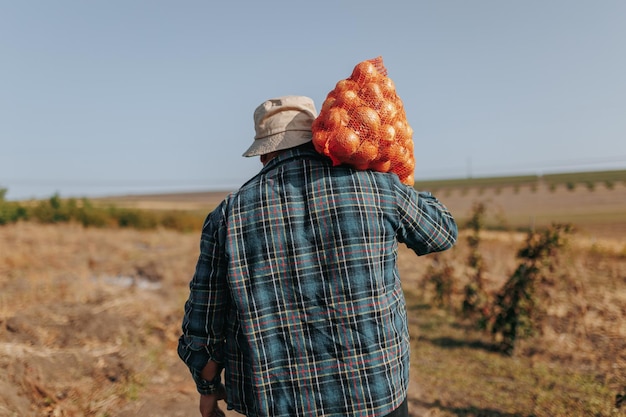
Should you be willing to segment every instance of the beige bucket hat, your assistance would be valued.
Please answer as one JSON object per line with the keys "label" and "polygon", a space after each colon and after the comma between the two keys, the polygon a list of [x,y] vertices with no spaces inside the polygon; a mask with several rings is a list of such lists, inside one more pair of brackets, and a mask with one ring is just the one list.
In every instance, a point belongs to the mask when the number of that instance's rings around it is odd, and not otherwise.
{"label": "beige bucket hat", "polygon": [[283,96],[267,100],[257,107],[254,113],[255,135],[253,144],[242,155],[248,157],[263,155],[274,151],[292,148],[308,142],[312,140],[311,126],[318,114],[312,99],[304,96]]}

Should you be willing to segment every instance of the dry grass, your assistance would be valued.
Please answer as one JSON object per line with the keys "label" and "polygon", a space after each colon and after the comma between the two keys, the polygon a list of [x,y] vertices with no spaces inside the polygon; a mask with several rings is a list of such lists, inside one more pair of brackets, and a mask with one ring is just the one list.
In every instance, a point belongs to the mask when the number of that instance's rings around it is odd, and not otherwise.
{"label": "dry grass", "polygon": [[[142,232],[131,230],[85,229],[76,225],[49,226],[24,223],[0,228],[0,369],[0,416],[135,416],[139,406],[154,407],[158,415],[190,415],[196,408],[194,391],[175,353],[185,292],[197,254],[196,236],[163,231]],[[188,406],[179,406],[183,400]]]}
{"label": "dry grass", "polygon": [[[187,372],[175,353],[183,306],[198,251],[198,235],[162,231],[87,229],[74,225],[45,226],[28,223],[0,227],[0,416],[185,416],[196,415],[196,395]],[[520,343],[514,357],[504,357],[490,350],[491,340],[453,312],[433,308],[430,304],[432,290],[422,281],[431,257],[419,258],[403,247],[400,253],[400,268],[408,299],[410,323],[414,346],[412,369],[411,412],[415,415],[440,416],[544,417],[550,416],[623,415],[614,407],[615,395],[626,389],[626,258],[623,240],[585,235],[575,237],[544,285],[546,317],[539,336]],[[487,266],[487,288],[494,292],[516,267],[515,254],[526,236],[520,233],[484,232],[481,249]],[[457,247],[441,255],[454,266],[456,290],[453,302],[458,306],[466,274],[467,247],[463,234]]]}
{"label": "dry grass", "polygon": [[[454,266],[456,287],[452,309],[445,311],[432,308],[430,302],[435,294],[423,282],[425,271],[423,267],[416,273],[410,273],[420,265],[405,254],[403,276],[409,299],[409,308],[413,310],[412,335],[416,336],[413,369],[423,388],[421,398],[416,402],[432,416],[598,416],[621,415],[615,407],[615,396],[626,389],[626,259],[623,255],[623,242],[575,237],[559,257],[559,262],[541,285],[545,316],[537,336],[519,343],[514,358],[504,358],[492,351],[492,340],[459,316],[463,285],[468,281],[463,261],[469,253],[462,234],[459,245],[441,257]],[[487,266],[486,281],[488,291],[496,291],[516,267],[515,254],[524,239],[524,234],[483,232],[481,248]]]}

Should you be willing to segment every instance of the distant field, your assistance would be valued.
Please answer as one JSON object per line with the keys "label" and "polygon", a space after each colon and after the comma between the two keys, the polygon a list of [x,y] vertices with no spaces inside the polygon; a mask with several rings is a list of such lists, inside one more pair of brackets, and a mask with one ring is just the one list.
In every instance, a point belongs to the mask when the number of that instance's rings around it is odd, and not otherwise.
{"label": "distant field", "polygon": [[468,182],[464,185],[450,186],[441,186],[435,183],[417,185],[418,188],[431,191],[449,207],[459,222],[464,222],[471,214],[473,205],[482,201],[487,207],[486,221],[489,227],[506,230],[522,230],[545,226],[555,223],[572,223],[583,233],[593,237],[623,237],[626,232],[626,171],[620,171],[623,179],[617,180],[598,177],[578,177],[574,174],[548,178],[539,178],[532,182],[521,183],[519,176],[508,183],[503,179],[494,179],[490,182],[485,181]]}
{"label": "distant field", "polygon": [[[517,230],[545,226],[555,222],[573,223],[584,233],[592,237],[597,236],[622,238],[626,233],[626,170],[566,173],[538,176],[522,176],[475,178],[429,181],[416,181],[415,189],[431,191],[450,209],[461,225],[470,216],[473,205],[478,202],[487,204],[486,222],[490,228]],[[189,210],[205,213],[215,207],[231,190],[170,194],[130,195],[96,200],[103,204],[113,204],[126,207],[161,210]]]}
{"label": "distant field", "polygon": [[626,170],[614,170],[608,171],[579,172],[540,175],[468,178],[440,180],[416,181],[416,187],[438,190],[448,188],[462,189],[465,188],[491,188],[504,187],[537,186],[544,185],[550,188],[565,187],[569,189],[578,186],[592,187],[600,183],[610,187],[617,184],[626,182]]}

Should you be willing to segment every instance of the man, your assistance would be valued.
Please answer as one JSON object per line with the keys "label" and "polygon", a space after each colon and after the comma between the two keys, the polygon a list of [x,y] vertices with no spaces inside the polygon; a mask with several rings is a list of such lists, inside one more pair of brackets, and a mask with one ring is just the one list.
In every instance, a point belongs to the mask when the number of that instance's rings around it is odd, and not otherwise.
{"label": "man", "polygon": [[[229,408],[250,417],[335,416],[407,416],[407,392],[410,348],[405,303],[396,262],[399,242],[405,244],[419,255],[445,250],[455,243],[458,228],[448,210],[428,193],[420,193],[401,183],[395,174],[356,170],[336,165],[313,148],[311,126],[317,114],[312,99],[300,96],[285,96],[263,102],[254,112],[255,140],[243,156],[260,156],[263,167],[259,173],[221,203],[206,219],[201,235],[200,254],[190,288],[178,350],[181,359],[188,365],[200,394],[201,416],[219,415],[217,400],[225,398]],[[225,389],[220,383],[223,368]]]}

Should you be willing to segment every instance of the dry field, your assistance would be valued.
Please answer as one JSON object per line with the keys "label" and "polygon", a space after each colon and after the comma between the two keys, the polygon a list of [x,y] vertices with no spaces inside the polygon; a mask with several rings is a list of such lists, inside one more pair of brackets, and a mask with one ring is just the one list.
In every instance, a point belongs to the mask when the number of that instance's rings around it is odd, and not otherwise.
{"label": "dry field", "polygon": [[[614,183],[610,189],[602,182],[597,182],[592,190],[580,184],[571,190],[563,184],[554,187],[540,182],[535,185],[508,185],[476,187],[463,187],[435,190],[431,190],[450,209],[462,225],[471,213],[473,203],[484,202],[488,209],[486,219],[489,225],[501,229],[511,229],[515,230],[546,226],[554,222],[573,223],[579,228],[579,234],[592,238],[605,238],[622,239],[626,232],[626,180]],[[103,204],[112,203],[118,206],[138,208],[142,209],[207,211],[216,205],[227,195],[226,191],[170,194],[134,195],[108,198],[99,200]]]}
{"label": "dry field", "polygon": [[479,201],[485,203],[488,208],[488,220],[491,225],[506,229],[522,229],[549,225],[554,222],[571,223],[577,226],[580,234],[592,238],[610,238],[625,241],[626,229],[626,180],[608,188],[605,184],[597,182],[592,190],[580,184],[572,190],[563,185],[552,188],[548,184],[541,183],[535,186],[511,186],[442,190],[436,194],[453,212],[461,221],[468,216],[474,203]]}
{"label": "dry field", "polygon": [[[198,252],[198,234],[167,231],[147,231],[82,228],[76,225],[44,225],[21,223],[0,227],[0,416],[74,416],[121,417],[142,416],[196,416],[197,396],[186,369],[175,353],[186,290]],[[542,287],[546,296],[546,319],[538,336],[521,342],[513,358],[504,358],[489,350],[489,340],[448,313],[429,306],[432,289],[422,281],[432,257],[419,258],[402,247],[399,264],[407,296],[414,349],[410,401],[412,415],[436,417],[464,416],[521,417],[625,415],[626,405],[616,409],[616,396],[626,392],[626,244],[620,231],[624,231],[625,189],[621,184],[612,190],[540,191],[523,193],[515,190],[452,192],[439,196],[459,218],[468,215],[473,200],[488,198],[502,222],[533,221],[523,207],[535,209],[534,221],[538,226],[544,219],[567,220],[576,212],[583,225]],[[516,267],[515,254],[525,235],[512,232],[484,232],[481,249],[486,261],[488,288],[495,291]],[[199,193],[192,199],[183,196],[127,198],[127,205],[205,210],[225,193]],[[466,277],[467,245],[463,234],[457,246],[442,257],[453,265],[457,300]],[[615,211],[614,221],[604,218]]]}

